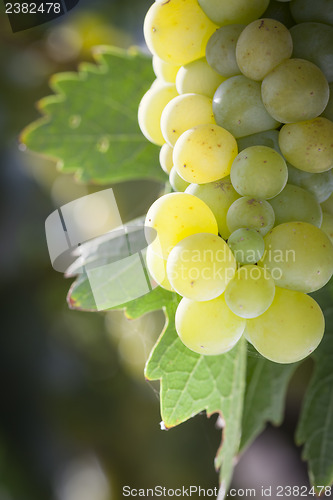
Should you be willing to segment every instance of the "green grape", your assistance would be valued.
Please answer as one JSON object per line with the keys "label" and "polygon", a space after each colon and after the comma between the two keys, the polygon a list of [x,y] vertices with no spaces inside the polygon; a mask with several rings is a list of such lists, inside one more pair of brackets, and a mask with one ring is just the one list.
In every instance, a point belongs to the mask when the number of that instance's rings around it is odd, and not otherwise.
{"label": "green grape", "polygon": [[153,55],[156,55],[166,62],[176,65],[183,65],[188,63],[205,55],[205,48],[208,40],[217,27],[205,14],[198,4],[197,0],[169,0],[166,2],[159,1],[152,4],[146,15],[144,22],[144,33],[146,44]]}
{"label": "green grape", "polygon": [[210,98],[212,98],[217,88],[225,79],[209,65],[205,57],[203,57],[187,64],[181,67],[180,68],[177,74],[176,81],[176,87],[179,94],[194,93],[204,95]]}
{"label": "green grape", "polygon": [[238,23],[247,24],[261,16],[269,4],[269,0],[233,0],[233,2],[226,0],[198,0],[201,7],[208,17],[217,24],[223,26]]}
{"label": "green grape", "polygon": [[165,173],[170,174],[170,172],[173,166],[173,148],[167,143],[163,144],[163,145],[160,150],[159,157],[160,164]]}
{"label": "green grape", "polygon": [[176,96],[178,95],[174,84],[158,83],[152,86],[144,95],[140,103],[138,111],[138,122],[141,130],[145,137],[151,142],[157,145],[162,146],[165,142],[161,131],[160,122],[162,112],[168,102]]}
{"label": "green grape", "polygon": [[236,140],[228,131],[223,128],[213,124],[204,124],[188,130],[181,135],[174,146],[173,161],[179,175],[188,182],[201,184],[217,180],[229,175],[230,171],[231,165],[238,152]]}
{"label": "green grape", "polygon": [[254,318],[264,313],[269,308],[273,301],[275,292],[275,284],[273,279],[270,275],[268,271],[255,265],[245,265],[238,269],[234,277],[227,286],[225,293],[225,299],[228,306],[234,314],[243,318]]}
{"label": "green grape", "polygon": [[213,98],[213,110],[215,118],[217,124],[231,132],[237,138],[279,127],[279,122],[270,116],[263,103],[261,96],[261,88],[260,83],[249,79],[242,75],[238,75],[228,79],[221,84],[216,91]]}
{"label": "green grape", "polygon": [[289,123],[313,119],[321,114],[324,110],[327,104],[329,97],[329,86],[324,74],[317,66],[309,61],[302,59],[289,59],[281,63],[268,74],[263,80],[261,90],[262,99],[265,106],[270,115],[277,120],[284,123]]}
{"label": "green grape", "polygon": [[323,217],[321,226],[321,230],[328,236],[332,244],[333,244],[333,215],[329,213],[325,212],[323,212]]}
{"label": "green grape", "polygon": [[333,121],[333,82],[330,82],[329,85],[330,92],[330,96],[326,107],[323,113],[322,112],[322,116],[332,121]]}
{"label": "green grape", "polygon": [[175,191],[180,192],[184,192],[189,185],[190,184],[180,177],[175,168],[176,167],[172,167],[172,168],[169,175],[169,180],[170,184],[174,190]]}
{"label": "green grape", "polygon": [[176,97],[169,102],[165,107],[161,116],[161,129],[164,139],[172,146],[174,146],[177,140],[183,132],[196,126],[203,124],[215,124],[214,115],[212,109],[212,100],[204,95],[196,94],[184,94]]}
{"label": "green grape", "polygon": [[278,286],[306,293],[310,293],[323,287],[332,276],[333,268],[333,247],[327,235],[317,227],[311,224],[303,222],[287,222],[279,225],[273,228],[265,237],[265,252],[258,265],[266,268],[270,273]]}
{"label": "green grape", "polygon": [[293,17],[297,23],[308,22],[319,22],[328,24],[333,25],[333,5],[331,0],[292,0],[290,5],[291,13]]}
{"label": "green grape", "polygon": [[227,224],[231,233],[240,228],[248,228],[257,230],[263,237],[274,225],[275,216],[273,209],[270,204],[270,203],[264,200],[258,200],[248,196],[242,197],[232,203],[227,213]]}
{"label": "green grape", "polygon": [[254,134],[237,139],[238,146],[238,150],[241,151],[251,146],[255,146],[260,145],[269,147],[274,149],[281,154],[278,141],[279,137],[279,132],[276,130],[268,130]]}
{"label": "green grape", "polygon": [[238,38],[245,26],[244,24],[231,24],[222,27],[213,33],[208,42],[206,48],[206,58],[209,65],[218,73],[226,78],[237,75],[241,73],[236,60],[236,45]]}
{"label": "green grape", "polygon": [[240,197],[231,184],[230,176],[227,176],[222,179],[217,181],[203,184],[190,184],[185,192],[196,196],[205,202],[211,209],[217,221],[219,234],[226,240],[230,236],[230,232],[227,226],[226,219],[227,212],[231,204]]}
{"label": "green grape", "polygon": [[171,285],[177,293],[189,299],[197,301],[205,301],[213,299],[222,294],[229,282],[234,276],[236,269],[236,261],[226,242],[221,238],[213,234],[205,233],[198,233],[189,236],[181,240],[171,251],[167,260],[167,275]]}
{"label": "green grape", "polygon": [[291,57],[293,45],[291,36],[289,30],[281,23],[274,19],[256,19],[246,27],[239,36],[236,47],[236,58],[238,66],[243,74],[247,77],[251,79],[260,81],[273,69],[284,60]]}
{"label": "green grape", "polygon": [[333,194],[331,194],[325,202],[321,203],[321,205],[323,212],[326,212],[331,214],[332,216],[333,214]]}
{"label": "green grape", "polygon": [[250,196],[261,199],[269,199],[274,197],[281,192],[287,183],[288,173],[286,162],[280,154],[270,147],[257,145],[259,146],[250,146],[239,153],[233,162],[231,169],[230,176],[233,186],[238,193],[243,196]]}
{"label": "green grape", "polygon": [[170,291],[174,291],[171,285],[167,276],[166,269],[167,261],[155,253],[154,254],[153,250],[150,244],[146,251],[146,261],[148,270],[151,276],[156,283],[163,288]]}
{"label": "green grape", "polygon": [[146,237],[154,252],[166,259],[172,249],[179,241],[188,236],[200,232],[207,232],[217,234],[218,230],[215,218],[209,207],[200,199],[188,193],[169,193],[161,197],[155,201],[148,211],[145,222],[146,228],[153,228],[157,233],[157,237],[151,242],[150,233],[147,231]]}
{"label": "green grape", "polygon": [[298,58],[306,59],[317,65],[323,72],[328,82],[333,82],[333,53],[332,49],[333,45],[333,27],[326,24],[313,22],[307,22],[295,25],[291,28],[290,32],[293,42],[293,57]]}
{"label": "green grape", "polygon": [[322,203],[330,196],[333,191],[333,176],[332,169],[324,172],[318,173],[312,173],[303,171],[296,168],[289,164],[288,165],[288,183],[299,186],[305,189],[313,194],[318,202],[318,203]]}
{"label": "green grape", "polygon": [[282,288],[276,287],[275,296],[272,305],[260,316],[253,319],[247,320],[246,331],[246,336],[257,350],[261,354],[266,358],[277,363],[293,363],[302,360],[314,351],[322,339],[325,327],[325,322],[323,314],[317,302],[311,297],[298,291],[287,290]]}
{"label": "green grape", "polygon": [[333,122],[323,117],[319,117],[312,120],[284,125],[281,129],[279,135],[279,145],[282,153],[287,161],[297,168],[304,171],[316,173],[328,170],[333,166]]}
{"label": "green grape", "polygon": [[197,353],[205,355],[217,355],[225,353],[234,347],[241,337],[245,328],[246,320],[235,315],[227,306],[223,294],[217,298],[209,301],[198,302],[185,298],[182,299],[178,306],[175,317],[175,322],[176,330],[181,340],[186,347]]}
{"label": "green grape", "polygon": [[264,18],[270,18],[275,19],[282,23],[288,28],[289,28],[295,24],[295,22],[291,16],[289,0],[284,1],[278,0],[271,0],[266,10],[261,17]]}
{"label": "green grape", "polygon": [[254,264],[258,262],[262,257],[264,253],[265,245],[264,240],[262,236],[258,231],[254,229],[245,228],[241,228],[236,230],[229,236],[228,240],[228,244],[234,255],[238,263],[243,265],[246,264]]}
{"label": "green grape", "polygon": [[157,78],[167,83],[175,83],[177,73],[180,67],[179,65],[174,65],[166,62],[155,55],[152,59],[152,64],[154,72]]}
{"label": "green grape", "polygon": [[314,195],[308,191],[296,185],[287,184],[281,193],[269,201],[274,210],[275,214],[275,225],[277,225],[288,222],[297,221],[307,222],[316,226],[320,227],[322,220],[322,210]]}

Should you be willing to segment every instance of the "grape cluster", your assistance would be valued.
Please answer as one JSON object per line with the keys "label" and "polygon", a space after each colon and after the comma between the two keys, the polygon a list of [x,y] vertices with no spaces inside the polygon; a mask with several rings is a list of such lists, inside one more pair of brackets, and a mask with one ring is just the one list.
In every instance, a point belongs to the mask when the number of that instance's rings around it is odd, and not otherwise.
{"label": "grape cluster", "polygon": [[333,2],[303,0],[156,0],[147,13],[144,25],[145,40],[153,56],[153,68],[157,78],[140,103],[138,117],[141,130],[150,141],[160,146],[160,165],[168,175],[173,191],[160,197],[148,210],[145,225],[156,229],[157,236],[147,247],[147,266],[154,280],[161,286],[182,296],[175,318],[177,334],[187,347],[201,354],[214,355],[228,352],[243,335],[266,358],[279,363],[290,363],[303,359],[317,347],[324,334],[324,318],[318,303],[308,294],[323,287],[333,275],[333,101],[332,95],[333,75]]}

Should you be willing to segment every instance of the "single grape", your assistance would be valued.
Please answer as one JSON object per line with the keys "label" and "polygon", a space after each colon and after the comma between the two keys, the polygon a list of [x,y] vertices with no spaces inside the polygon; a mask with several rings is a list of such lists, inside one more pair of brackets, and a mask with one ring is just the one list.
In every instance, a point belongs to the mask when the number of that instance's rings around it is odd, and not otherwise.
{"label": "single grape", "polygon": [[205,48],[208,40],[217,27],[205,14],[198,4],[197,0],[169,0],[165,2],[154,2],[151,6],[146,15],[144,22],[144,35],[147,46],[153,55],[156,55],[165,61],[174,65],[183,65],[188,63],[205,55]]}
{"label": "single grape", "polygon": [[282,288],[276,287],[275,296],[272,305],[263,314],[256,318],[247,320],[246,331],[246,336],[256,349],[260,353],[266,358],[277,363],[294,363],[306,357],[314,351],[322,339],[324,333],[325,323],[323,314],[317,302],[311,297],[298,291],[288,290]]}
{"label": "single grape", "polygon": [[213,110],[216,122],[220,126],[225,128],[237,138],[266,130],[277,128],[279,124],[267,111],[263,103],[261,96],[261,88],[260,83],[249,79],[242,75],[238,75],[228,79],[221,84],[216,91],[213,98]]}
{"label": "single grape", "polygon": [[245,265],[238,269],[234,277],[227,286],[225,293],[225,299],[228,306],[234,314],[243,318],[254,318],[261,315],[269,308],[273,301],[275,292],[275,284],[273,279],[270,275],[268,271],[255,265]]}
{"label": "single grape", "polygon": [[315,2],[312,0],[292,0],[290,5],[291,11],[293,17],[297,23],[308,22],[315,22],[324,23],[328,24],[333,25],[333,5],[331,0],[316,0]]}
{"label": "single grape", "polygon": [[228,131],[217,125],[211,124],[204,124],[188,130],[179,137],[174,147],[173,156],[173,161],[179,175],[188,182],[201,184],[217,180],[229,175],[232,162],[236,156],[238,152],[236,140]]}
{"label": "single grape", "polygon": [[248,228],[257,230],[263,237],[274,225],[275,215],[270,203],[265,200],[259,200],[248,196],[246,197],[242,197],[235,201],[230,207],[227,213],[227,225],[231,233],[240,228]]}
{"label": "single grape", "polygon": [[199,0],[199,4],[208,17],[217,24],[222,26],[237,23],[247,24],[261,16],[269,4],[269,0],[251,0],[250,2],[247,0],[233,0],[233,2],[226,0]]}
{"label": "single grape", "polygon": [[321,226],[321,230],[327,235],[332,243],[333,245],[333,215],[329,213],[325,212],[323,212],[323,217]]}
{"label": "single grape", "polygon": [[215,124],[214,114],[212,108],[212,100],[204,95],[196,94],[182,94],[172,99],[165,107],[161,116],[161,129],[164,139],[173,147],[182,133],[189,129],[202,124]]}
{"label": "single grape", "polygon": [[181,67],[180,68],[177,74],[176,81],[176,87],[179,94],[194,93],[204,95],[210,98],[212,98],[217,88],[225,79],[209,65],[205,57],[203,57],[187,64]]}
{"label": "single grape", "polygon": [[305,189],[313,194],[318,202],[318,203],[322,203],[330,196],[333,191],[333,176],[332,169],[324,172],[318,173],[312,173],[297,169],[290,164],[288,164],[288,183],[299,186]]}
{"label": "single grape", "polygon": [[198,302],[185,298],[182,299],[178,306],[175,317],[175,322],[176,330],[183,344],[194,352],[205,355],[217,355],[225,353],[234,347],[241,337],[246,325],[246,320],[235,315],[227,306],[223,294],[217,298],[209,301]]}
{"label": "single grape", "polygon": [[180,192],[184,192],[189,185],[190,184],[180,177],[175,168],[176,167],[172,167],[172,168],[169,175],[169,181],[174,191]]}
{"label": "single grape", "polygon": [[258,145],[249,147],[240,152],[232,163],[230,175],[233,186],[238,193],[243,196],[250,196],[261,199],[269,199],[274,197],[281,192],[287,183],[288,175],[288,171],[286,163],[282,156],[272,148]]}
{"label": "single grape", "polygon": [[294,58],[296,59],[289,59],[281,63],[268,74],[264,79],[262,83],[261,90],[262,99],[265,106],[270,115],[277,120],[284,123],[289,123],[313,119],[321,114],[324,110],[328,102],[329,96],[329,86],[324,74],[316,65],[307,60]]}
{"label": "single grape", "polygon": [[274,149],[281,154],[278,140],[279,136],[279,132],[276,130],[268,130],[254,134],[237,139],[238,146],[238,150],[241,151],[251,146],[255,146],[260,145],[269,147]]}
{"label": "single grape", "polygon": [[153,251],[151,246],[149,245],[146,251],[146,261],[148,270],[151,276],[156,283],[163,288],[170,291],[174,291],[168,279],[166,271],[166,267],[167,261],[155,253]]}
{"label": "single grape", "polygon": [[157,78],[167,83],[175,84],[176,78],[177,73],[180,67],[179,65],[174,65],[166,62],[155,55],[152,59],[152,64],[154,72]]}
{"label": "single grape", "polygon": [[241,73],[236,60],[236,45],[238,38],[245,26],[244,24],[231,24],[222,27],[213,33],[208,42],[206,48],[206,58],[208,63],[214,70],[225,78],[237,75]]}
{"label": "single grape", "polygon": [[327,235],[319,228],[311,224],[303,222],[287,222],[274,227],[265,237],[265,252],[258,264],[269,271],[278,286],[306,293],[310,293],[323,287],[331,277],[333,272],[333,247]]}
{"label": "single grape", "polygon": [[231,184],[230,176],[227,176],[220,180],[203,184],[190,184],[186,191],[186,192],[196,196],[205,202],[211,209],[216,219],[218,226],[218,231],[222,238],[227,239],[231,235],[227,225],[226,220],[227,211],[233,202],[240,197]]}
{"label": "single grape", "polygon": [[304,171],[316,173],[323,172],[332,168],[333,162],[333,122],[323,117],[319,117],[312,120],[284,125],[281,129],[279,135],[279,145],[282,153],[287,161],[297,168]]}
{"label": "single grape", "polygon": [[197,301],[205,301],[213,299],[217,297],[223,293],[227,285],[234,275],[236,270],[236,261],[226,242],[221,238],[213,234],[205,233],[198,233],[189,236],[180,241],[171,251],[167,260],[167,275],[170,282],[175,291],[185,297]]}
{"label": "single grape", "polygon": [[166,260],[171,250],[179,241],[188,236],[200,232],[207,232],[217,234],[218,230],[215,218],[209,207],[200,199],[188,193],[169,193],[161,197],[155,201],[148,211],[145,222],[146,228],[152,228],[157,232],[157,236],[152,242],[149,231],[145,235],[154,252]]}
{"label": "single grape", "polygon": [[138,111],[138,122],[141,130],[145,137],[151,142],[157,145],[162,146],[165,142],[161,131],[160,122],[162,112],[168,102],[177,95],[178,95],[174,84],[158,83],[148,90],[141,100]]}
{"label": "single grape", "polygon": [[170,174],[170,172],[173,166],[173,148],[167,143],[163,144],[163,145],[160,150],[159,157],[160,164],[165,173]]}
{"label": "single grape", "polygon": [[313,194],[302,188],[288,183],[280,194],[269,201],[275,213],[275,226],[286,222],[299,221],[306,222],[314,225],[320,227],[322,220],[322,209]]}
{"label": "single grape", "polygon": [[332,49],[333,45],[333,27],[326,24],[313,22],[307,22],[298,24],[292,27],[290,31],[293,42],[293,57],[298,58],[306,59],[317,65],[324,74],[328,82],[333,82],[333,53]]}
{"label": "single grape", "polygon": [[264,240],[262,236],[258,231],[254,229],[245,228],[241,228],[236,230],[229,236],[228,240],[228,244],[236,259],[239,264],[254,264],[258,262],[262,257],[264,253],[265,247]]}
{"label": "single grape", "polygon": [[260,81],[273,69],[284,60],[291,57],[293,45],[291,36],[289,30],[281,23],[274,19],[265,18],[258,19],[247,25],[240,35],[237,42],[236,49],[236,58],[238,66],[243,74],[250,79]]}

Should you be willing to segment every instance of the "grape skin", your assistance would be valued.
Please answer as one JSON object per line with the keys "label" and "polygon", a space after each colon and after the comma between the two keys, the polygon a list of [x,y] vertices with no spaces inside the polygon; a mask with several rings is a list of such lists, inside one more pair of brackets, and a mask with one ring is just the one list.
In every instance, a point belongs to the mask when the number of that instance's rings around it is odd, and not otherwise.
{"label": "grape skin", "polygon": [[229,236],[228,240],[228,244],[234,255],[236,260],[239,264],[254,264],[258,262],[262,257],[264,253],[265,247],[264,239],[258,231],[254,229],[245,228],[241,228],[236,230]]}
{"label": "grape skin", "polygon": [[155,253],[153,251],[151,246],[149,245],[146,252],[146,261],[148,270],[151,276],[158,285],[165,289],[170,291],[174,291],[168,279],[166,271],[166,267],[167,261]]}
{"label": "grape skin", "polygon": [[275,217],[273,209],[267,200],[259,200],[248,196],[246,197],[242,197],[235,201],[230,207],[227,213],[227,225],[231,233],[240,228],[248,228],[257,230],[263,237],[274,225]]}

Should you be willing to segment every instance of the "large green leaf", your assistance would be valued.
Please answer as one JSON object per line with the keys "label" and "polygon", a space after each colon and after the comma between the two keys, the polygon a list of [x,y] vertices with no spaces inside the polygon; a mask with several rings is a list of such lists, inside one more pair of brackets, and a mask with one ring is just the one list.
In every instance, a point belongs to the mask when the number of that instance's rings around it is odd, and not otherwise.
{"label": "large green leaf", "polygon": [[128,180],[147,178],[159,181],[165,181],[165,175],[158,163],[158,148],[147,141],[140,131],[137,120],[138,103],[154,78],[150,58],[138,52],[133,53],[102,46],[95,54],[98,65],[82,64],[78,73],[66,73],[55,75],[51,81],[51,87],[57,94],[39,101],[39,108],[45,116],[27,127],[22,133],[21,140],[31,150],[58,159],[58,167],[65,172],[74,172],[81,180],[104,184]]}
{"label": "large green leaf", "polygon": [[304,444],[303,457],[308,461],[309,475],[311,483],[319,493],[320,490],[319,486],[325,486],[333,484],[333,373],[332,369],[333,365],[333,308],[332,299],[329,294],[321,294],[316,297],[324,309],[326,324],[326,331],[323,339],[320,345],[313,354],[315,362],[315,369],[308,389],[306,394],[296,435],[296,441],[300,444]]}

